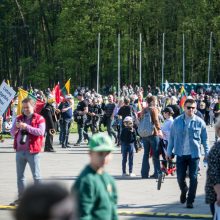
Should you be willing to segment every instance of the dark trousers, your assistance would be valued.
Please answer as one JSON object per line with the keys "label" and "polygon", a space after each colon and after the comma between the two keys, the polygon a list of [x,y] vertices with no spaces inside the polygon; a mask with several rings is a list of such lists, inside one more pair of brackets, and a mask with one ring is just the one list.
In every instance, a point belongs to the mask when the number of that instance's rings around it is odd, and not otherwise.
{"label": "dark trousers", "polygon": [[128,157],[129,173],[132,173],[133,169],[133,165],[134,149],[134,143],[126,144],[127,143],[122,143],[122,170],[123,173],[126,173],[126,167],[127,159]]}
{"label": "dark trousers", "polygon": [[78,133],[79,137],[77,143],[81,143],[83,139],[83,138],[89,140],[89,138],[88,134],[85,130],[85,125],[82,123],[78,123],[77,126]]}
{"label": "dark trousers", "polygon": [[[211,203],[210,206],[210,210],[213,216],[214,216],[215,212],[215,203]],[[215,220],[215,219],[214,218],[214,220]]]}
{"label": "dark trousers", "polygon": [[150,153],[150,149],[152,149],[154,170],[154,175],[157,176],[159,171],[160,171],[159,151],[159,137],[157,136],[152,136],[154,135],[142,138],[144,149],[144,153],[142,163],[141,174],[142,178],[148,178],[149,174],[150,167],[149,160]]}
{"label": "dark trousers", "polygon": [[186,172],[188,168],[189,170],[189,177],[190,181],[189,184],[189,188],[187,202],[192,203],[193,203],[196,195],[197,185],[197,178],[198,172],[199,158],[192,158],[191,155],[185,155],[181,156],[177,156],[176,164],[177,168],[177,180],[181,191],[185,192],[187,188],[186,177]]}
{"label": "dark trousers", "polygon": [[114,130],[113,127],[114,119],[112,119],[108,117],[106,122],[107,124],[107,130],[108,134],[111,138],[113,135],[116,141],[117,139],[117,134]]}
{"label": "dark trousers", "polygon": [[62,146],[66,146],[68,145],[69,131],[71,125],[71,121],[73,120],[69,119],[63,119],[62,122],[61,126],[62,134]]}
{"label": "dark trousers", "polygon": [[50,134],[48,130],[46,132],[45,146],[44,150],[46,151],[49,150],[53,150],[53,135]]}

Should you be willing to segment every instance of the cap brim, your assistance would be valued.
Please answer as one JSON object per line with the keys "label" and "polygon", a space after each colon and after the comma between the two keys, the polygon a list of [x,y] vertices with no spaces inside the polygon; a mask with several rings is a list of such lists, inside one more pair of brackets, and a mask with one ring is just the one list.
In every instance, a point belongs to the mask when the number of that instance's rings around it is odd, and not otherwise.
{"label": "cap brim", "polygon": [[108,147],[104,145],[102,145],[92,148],[90,148],[90,151],[99,152],[106,152],[113,151],[117,150],[117,148],[113,146],[112,147]]}

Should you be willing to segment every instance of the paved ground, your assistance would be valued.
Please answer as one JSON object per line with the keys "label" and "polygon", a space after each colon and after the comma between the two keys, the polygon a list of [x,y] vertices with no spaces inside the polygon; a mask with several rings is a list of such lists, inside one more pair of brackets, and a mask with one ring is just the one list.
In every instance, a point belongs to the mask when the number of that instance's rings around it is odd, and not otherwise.
{"label": "paved ground", "polygon": [[[199,179],[198,191],[194,209],[186,209],[183,205],[179,203],[179,190],[177,184],[176,177],[170,176],[166,178],[160,191],[157,190],[156,180],[152,179],[142,180],[140,174],[142,156],[143,152],[135,153],[134,166],[134,171],[138,176],[135,178],[121,178],[121,158],[120,149],[114,153],[114,158],[107,170],[116,178],[118,188],[119,196],[118,208],[120,212],[126,212],[145,213],[149,214],[151,212],[156,213],[169,213],[188,214],[209,215],[209,208],[204,202],[205,167],[201,166],[201,175]],[[77,177],[80,171],[89,160],[87,153],[88,149],[86,145],[72,148],[67,150],[62,150],[58,144],[58,138],[56,135],[54,143],[57,153],[41,153],[41,164],[43,181],[46,182],[56,181],[64,185],[69,189]],[[15,199],[17,191],[16,186],[15,159],[15,154],[12,148],[12,138],[0,144],[0,205],[7,205]],[[120,216],[120,219],[164,219],[162,214],[162,218],[158,215],[154,217],[129,216]],[[5,210],[0,210],[0,220],[12,220],[11,211]],[[29,167],[27,167],[26,173],[27,181],[28,183],[32,182],[32,179]],[[214,139],[214,130],[209,128],[210,146]],[[71,133],[70,142],[73,143],[76,141],[76,135]],[[165,216],[169,219],[176,219],[182,216]],[[182,219],[186,219],[183,216]]]}

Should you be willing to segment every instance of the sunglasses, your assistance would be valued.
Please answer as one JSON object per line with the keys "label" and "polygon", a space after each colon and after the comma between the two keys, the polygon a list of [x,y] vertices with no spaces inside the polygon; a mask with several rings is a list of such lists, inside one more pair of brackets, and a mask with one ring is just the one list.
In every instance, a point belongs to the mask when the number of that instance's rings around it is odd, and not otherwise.
{"label": "sunglasses", "polygon": [[189,111],[190,109],[194,109],[196,108],[192,106],[188,106],[186,107]]}

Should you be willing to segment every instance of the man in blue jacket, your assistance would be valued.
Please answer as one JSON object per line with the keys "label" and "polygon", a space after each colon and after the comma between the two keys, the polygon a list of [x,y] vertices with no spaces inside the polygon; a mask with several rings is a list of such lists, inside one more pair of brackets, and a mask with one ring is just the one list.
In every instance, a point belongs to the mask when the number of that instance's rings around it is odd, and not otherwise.
{"label": "man in blue jacket", "polygon": [[[168,148],[167,155],[168,159],[171,159],[172,151],[177,157],[176,163],[177,167],[177,178],[178,182],[181,192],[180,198],[180,202],[184,204],[186,201],[186,208],[193,208],[193,203],[196,195],[197,185],[197,177],[199,165],[200,155],[201,157],[200,147],[201,143],[203,145],[206,159],[209,150],[208,143],[207,132],[205,123],[202,119],[195,115],[196,105],[195,100],[191,99],[187,99],[184,104],[184,113],[175,119],[173,124],[171,128],[170,137],[168,144]],[[186,172],[189,168],[189,177],[190,181],[188,188],[186,181]],[[188,191],[188,196],[186,195]]]}

